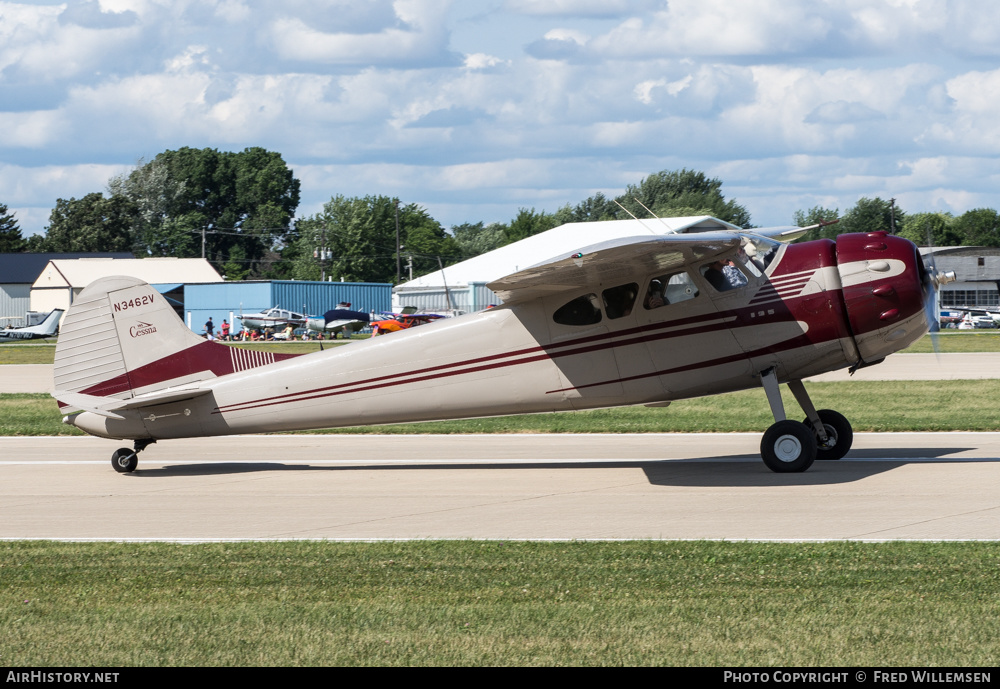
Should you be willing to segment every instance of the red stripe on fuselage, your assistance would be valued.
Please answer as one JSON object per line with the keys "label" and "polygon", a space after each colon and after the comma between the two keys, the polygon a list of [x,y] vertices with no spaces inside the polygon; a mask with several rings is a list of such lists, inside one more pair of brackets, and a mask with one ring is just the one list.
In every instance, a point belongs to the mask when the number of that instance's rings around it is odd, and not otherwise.
{"label": "red stripe on fuselage", "polygon": [[244,358],[242,367],[238,368],[230,351],[230,346],[209,341],[205,341],[198,344],[137,368],[81,391],[84,394],[96,396],[112,396],[131,390],[140,389],[202,372],[209,371],[216,377],[282,360],[301,356],[301,354],[275,353],[266,353],[267,357],[261,357],[250,359]]}
{"label": "red stripe on fuselage", "polygon": [[[216,413],[241,411],[280,404],[292,403],[444,378],[570,356],[689,335],[729,330],[735,317],[712,313],[677,321],[631,328],[615,333],[606,333],[559,344],[528,348],[509,353],[484,357],[398,374],[383,376],[277,396],[226,405],[217,409]],[[619,339],[634,334],[640,335],[623,342]],[[654,332],[670,328],[672,332]],[[794,319],[782,317],[771,321]],[[513,357],[522,357],[514,360],[502,361]],[[746,355],[738,354],[735,359],[742,358]],[[697,326],[700,321],[706,325]]]}

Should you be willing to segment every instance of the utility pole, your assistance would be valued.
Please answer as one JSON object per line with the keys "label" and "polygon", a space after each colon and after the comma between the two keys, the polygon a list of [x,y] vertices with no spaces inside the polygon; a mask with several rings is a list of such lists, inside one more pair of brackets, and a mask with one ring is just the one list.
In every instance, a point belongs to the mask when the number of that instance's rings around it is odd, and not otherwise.
{"label": "utility pole", "polygon": [[399,284],[401,280],[401,265],[400,242],[399,210],[399,199],[395,198],[395,221],[396,243],[396,264],[397,270],[396,279],[396,283]]}
{"label": "utility pole", "polygon": [[202,259],[206,259],[206,228],[203,226],[201,234],[202,234],[202,246],[201,255]]}
{"label": "utility pole", "polygon": [[332,252],[329,251],[325,245],[325,237],[327,228],[323,225],[321,233],[321,240],[320,245],[314,253],[314,257],[319,259],[321,271],[321,282],[325,282],[325,260],[330,256],[332,256]]}

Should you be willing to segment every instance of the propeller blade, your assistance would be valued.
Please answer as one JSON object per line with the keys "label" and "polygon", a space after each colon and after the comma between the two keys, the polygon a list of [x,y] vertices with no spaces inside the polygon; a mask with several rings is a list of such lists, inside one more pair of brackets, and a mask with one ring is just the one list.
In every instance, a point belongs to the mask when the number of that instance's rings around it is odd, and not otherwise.
{"label": "propeller blade", "polygon": [[956,275],[954,271],[938,271],[936,265],[934,246],[929,223],[925,226],[928,250],[924,264],[925,308],[925,313],[930,330],[932,346],[937,357],[940,353],[940,306],[938,298],[938,292],[941,285],[956,281]]}

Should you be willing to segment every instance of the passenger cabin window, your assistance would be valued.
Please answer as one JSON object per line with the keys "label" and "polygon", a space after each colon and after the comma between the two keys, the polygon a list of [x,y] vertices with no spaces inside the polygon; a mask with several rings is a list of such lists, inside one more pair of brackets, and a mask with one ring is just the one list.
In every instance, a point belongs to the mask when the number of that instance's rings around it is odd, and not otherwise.
{"label": "passenger cabin window", "polygon": [[724,258],[702,266],[701,273],[717,292],[723,292],[744,286],[748,283],[748,279],[742,271],[738,268],[732,259]]}
{"label": "passenger cabin window", "polygon": [[591,293],[577,298],[565,304],[554,312],[553,318],[556,323],[564,325],[579,326],[598,324],[602,319],[602,313],[599,307],[596,294]]}
{"label": "passenger cabin window", "polygon": [[649,310],[695,298],[699,293],[697,288],[686,271],[654,277],[649,283],[643,303],[645,309]]}
{"label": "passenger cabin window", "polygon": [[604,290],[602,294],[605,310],[609,319],[615,319],[630,315],[632,311],[638,292],[638,283],[630,283]]}

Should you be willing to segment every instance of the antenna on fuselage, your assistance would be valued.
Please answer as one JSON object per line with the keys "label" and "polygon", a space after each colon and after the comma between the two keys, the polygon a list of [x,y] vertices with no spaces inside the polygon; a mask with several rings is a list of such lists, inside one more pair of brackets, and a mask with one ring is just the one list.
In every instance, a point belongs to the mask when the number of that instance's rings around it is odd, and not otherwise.
{"label": "antenna on fuselage", "polygon": [[627,213],[634,219],[641,223],[648,229],[650,229],[642,220],[638,218],[630,211],[619,202],[615,199],[613,199],[615,203]]}
{"label": "antenna on fuselage", "polygon": [[673,229],[668,225],[664,219],[660,218],[652,211],[647,207],[637,198],[633,197],[634,200],[647,211],[650,215],[659,220],[669,230],[673,233]]}

